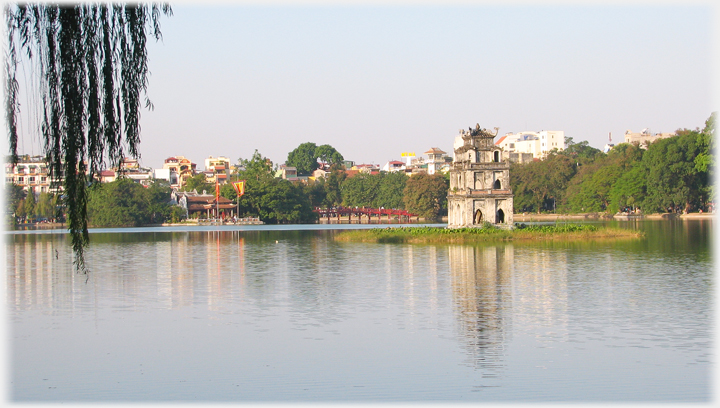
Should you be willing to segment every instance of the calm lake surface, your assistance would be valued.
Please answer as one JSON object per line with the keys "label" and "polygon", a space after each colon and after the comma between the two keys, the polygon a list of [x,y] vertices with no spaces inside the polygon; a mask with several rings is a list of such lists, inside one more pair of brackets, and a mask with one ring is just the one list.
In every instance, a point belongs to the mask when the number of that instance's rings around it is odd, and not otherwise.
{"label": "calm lake surface", "polygon": [[419,402],[657,402],[712,402],[713,270],[711,247],[713,220],[615,222],[614,225],[647,231],[646,239],[629,241],[510,243],[474,245],[426,245],[343,243],[332,240],[338,229],[368,226],[341,225],[107,229],[91,230],[91,245],[86,254],[90,275],[74,273],[68,235],[57,231],[5,233],[9,397],[15,402]]}

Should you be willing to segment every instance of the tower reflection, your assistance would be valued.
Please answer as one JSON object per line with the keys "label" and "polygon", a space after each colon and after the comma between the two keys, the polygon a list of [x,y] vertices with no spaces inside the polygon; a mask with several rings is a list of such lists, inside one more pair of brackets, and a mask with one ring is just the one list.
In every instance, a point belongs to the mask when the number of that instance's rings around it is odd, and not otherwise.
{"label": "tower reflection", "polygon": [[448,248],[451,282],[456,318],[470,364],[476,367],[486,369],[486,376],[496,376],[499,370],[504,366],[503,357],[510,335],[512,299],[511,273],[514,262],[514,250],[512,244],[496,246],[452,246]]}

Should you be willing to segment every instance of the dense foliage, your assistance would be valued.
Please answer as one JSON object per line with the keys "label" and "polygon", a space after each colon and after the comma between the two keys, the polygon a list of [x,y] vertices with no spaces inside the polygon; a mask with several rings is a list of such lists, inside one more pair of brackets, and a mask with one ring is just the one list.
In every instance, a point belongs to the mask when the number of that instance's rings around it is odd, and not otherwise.
{"label": "dense foliage", "polygon": [[313,210],[309,196],[306,194],[303,186],[283,179],[275,178],[272,172],[272,167],[269,160],[263,156],[256,150],[252,158],[239,160],[241,170],[233,176],[239,180],[246,180],[245,193],[240,197],[239,204],[240,214],[246,216],[256,216],[266,223],[304,223],[316,221],[317,217]]}
{"label": "dense foliage", "polygon": [[170,187],[165,183],[156,181],[147,188],[127,178],[121,178],[113,182],[107,183],[96,183],[92,185],[89,191],[88,209],[89,221],[92,226],[101,227],[125,227],[161,223],[168,221],[176,221],[183,211],[180,207],[169,204],[171,191]]}
{"label": "dense foliage", "polygon": [[10,220],[9,224],[13,224],[18,221],[23,222],[31,222],[41,220],[47,220],[52,221],[57,217],[62,215],[58,207],[60,201],[58,196],[47,192],[40,193],[37,202],[34,194],[30,194],[21,187],[15,184],[5,184],[5,210],[8,217],[15,218]]}
{"label": "dense foliage", "polygon": [[449,180],[442,174],[418,174],[412,176],[407,180],[403,198],[406,210],[417,214],[429,220],[435,220],[441,215],[441,211],[447,211],[447,194],[449,186]]}
{"label": "dense foliage", "polygon": [[344,159],[342,155],[330,145],[325,145],[317,146],[315,143],[307,142],[300,145],[288,154],[286,164],[291,167],[295,167],[298,175],[309,175],[319,167],[321,162],[328,165],[338,164],[342,164]]}
{"label": "dense foliage", "polygon": [[516,212],[533,212],[550,211],[575,213],[582,212],[611,212],[639,210],[647,213],[707,210],[714,199],[712,180],[714,169],[714,139],[716,114],[712,113],[702,130],[677,130],[676,136],[658,140],[644,148],[638,145],[622,143],[616,146],[606,154],[587,146],[587,142],[569,144],[568,148],[561,152],[552,152],[543,160],[528,163],[511,165],[511,186],[515,195],[514,204]]}

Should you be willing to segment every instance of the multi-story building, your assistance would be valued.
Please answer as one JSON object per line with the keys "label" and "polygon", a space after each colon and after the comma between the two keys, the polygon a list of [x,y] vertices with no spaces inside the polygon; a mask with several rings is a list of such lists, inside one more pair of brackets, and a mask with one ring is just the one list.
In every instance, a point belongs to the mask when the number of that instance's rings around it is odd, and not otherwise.
{"label": "multi-story building", "polygon": [[205,159],[205,172],[207,181],[211,183],[215,183],[217,179],[218,184],[223,184],[227,183],[229,174],[230,164],[230,160],[226,157],[221,156],[216,158],[210,157]]}
{"label": "multi-story building", "polygon": [[167,158],[164,162],[163,169],[169,170],[169,181],[172,188],[181,188],[186,184],[188,179],[194,176],[196,171],[196,164],[191,162],[191,161],[183,156],[175,156]]}
{"label": "multi-story building", "polygon": [[93,176],[103,183],[112,182],[122,177],[130,179],[144,186],[150,185],[155,178],[153,169],[141,167],[138,160],[132,158],[126,157],[121,161],[119,166],[111,169],[103,170]]}
{"label": "multi-story building", "polygon": [[423,173],[432,174],[439,172],[448,172],[453,159],[445,154],[447,153],[437,147],[433,147],[425,153],[428,158],[420,157],[416,158],[415,153],[402,153],[402,157],[406,159],[406,163],[399,161],[390,161],[383,167],[383,171],[403,171],[408,175]]}
{"label": "multi-story building", "polygon": [[5,180],[7,184],[15,184],[27,191],[35,194],[39,194],[43,192],[49,192],[56,193],[62,191],[62,187],[58,177],[50,177],[49,165],[43,156],[36,156],[25,155],[19,156],[17,164],[13,166],[10,162],[5,164]]}
{"label": "multi-story building", "polygon": [[[526,131],[515,134],[509,133],[499,138],[494,144],[503,149],[503,157],[510,159],[515,158],[519,161],[522,161],[523,154],[531,154],[533,158],[544,158],[552,149],[565,150],[565,142],[564,131],[543,131],[537,132]],[[460,146],[462,145],[456,137],[456,145]],[[511,155],[516,152],[519,155]]]}
{"label": "multi-story building", "polygon": [[671,137],[676,136],[676,133],[660,133],[652,134],[648,128],[647,128],[638,133],[634,133],[628,129],[625,133],[625,143],[637,143],[639,147],[645,149],[651,143],[658,140]]}
{"label": "multi-story building", "polygon": [[389,172],[405,171],[406,167],[406,165],[403,161],[392,160],[388,162],[382,167],[382,171]]}

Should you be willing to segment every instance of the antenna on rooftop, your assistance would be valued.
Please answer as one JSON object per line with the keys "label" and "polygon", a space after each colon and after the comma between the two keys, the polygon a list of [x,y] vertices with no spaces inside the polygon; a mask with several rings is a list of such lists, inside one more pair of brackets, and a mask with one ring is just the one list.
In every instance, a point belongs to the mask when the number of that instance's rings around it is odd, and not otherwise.
{"label": "antenna on rooftop", "polygon": [[612,142],[612,139],[611,132],[609,132],[609,142]]}

